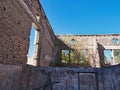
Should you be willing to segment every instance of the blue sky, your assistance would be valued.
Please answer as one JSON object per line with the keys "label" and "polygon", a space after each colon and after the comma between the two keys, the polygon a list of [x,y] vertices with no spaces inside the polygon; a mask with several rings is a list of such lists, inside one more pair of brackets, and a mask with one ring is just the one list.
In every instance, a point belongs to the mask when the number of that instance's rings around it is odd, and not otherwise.
{"label": "blue sky", "polygon": [[[56,35],[57,34],[109,34],[120,33],[120,0],[73,0],[40,0],[41,3],[48,19]],[[31,56],[33,55],[33,51],[34,35],[34,31],[32,27],[31,35],[31,39],[29,53],[28,55]]]}
{"label": "blue sky", "polygon": [[32,26],[31,28],[30,39],[29,49],[28,54],[29,57],[33,57],[34,53],[34,43],[35,31],[34,27]]}
{"label": "blue sky", "polygon": [[105,34],[120,33],[120,0],[73,0],[40,0],[41,3],[52,27],[56,35],[57,34]]}

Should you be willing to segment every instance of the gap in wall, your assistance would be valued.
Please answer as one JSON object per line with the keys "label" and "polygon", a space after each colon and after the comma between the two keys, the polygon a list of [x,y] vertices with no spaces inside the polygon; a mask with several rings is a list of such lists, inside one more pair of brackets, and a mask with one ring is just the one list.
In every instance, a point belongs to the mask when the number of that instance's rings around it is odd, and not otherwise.
{"label": "gap in wall", "polygon": [[105,64],[111,64],[112,62],[112,50],[104,50],[104,58]]}
{"label": "gap in wall", "polygon": [[30,35],[30,42],[29,49],[27,57],[27,64],[33,65],[31,64],[33,64],[34,52],[34,46],[35,34],[35,29],[32,25]]}
{"label": "gap in wall", "polygon": [[120,64],[120,50],[116,49],[115,51],[114,49],[114,52],[115,64]]}

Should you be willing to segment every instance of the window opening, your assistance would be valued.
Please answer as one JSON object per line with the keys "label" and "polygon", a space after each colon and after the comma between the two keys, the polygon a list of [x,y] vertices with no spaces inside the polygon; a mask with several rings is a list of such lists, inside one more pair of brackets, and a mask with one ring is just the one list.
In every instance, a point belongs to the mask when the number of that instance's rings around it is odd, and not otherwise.
{"label": "window opening", "polygon": [[70,50],[62,50],[62,63],[68,63],[70,59]]}
{"label": "window opening", "polygon": [[114,44],[119,44],[119,40],[116,38],[113,39]]}
{"label": "window opening", "polygon": [[83,53],[86,58],[87,54],[87,50],[85,50],[87,49],[83,50]]}
{"label": "window opening", "polygon": [[35,29],[32,25],[30,35],[30,40],[29,49],[27,57],[27,64],[28,64],[32,65],[34,60],[33,61],[34,55],[34,43],[35,37],[34,39],[35,35]]}
{"label": "window opening", "polygon": [[112,50],[104,50],[104,58],[105,64],[111,64],[113,59]]}
{"label": "window opening", "polygon": [[114,50],[115,63],[115,64],[119,64],[120,62],[120,50]]}
{"label": "window opening", "polygon": [[76,43],[76,42],[73,38],[71,41],[71,45],[73,45],[73,47]]}
{"label": "window opening", "polygon": [[69,66],[76,67],[90,67],[89,63],[87,61],[87,50],[81,50],[74,49],[70,50],[62,50],[62,63],[65,63],[69,68]]}

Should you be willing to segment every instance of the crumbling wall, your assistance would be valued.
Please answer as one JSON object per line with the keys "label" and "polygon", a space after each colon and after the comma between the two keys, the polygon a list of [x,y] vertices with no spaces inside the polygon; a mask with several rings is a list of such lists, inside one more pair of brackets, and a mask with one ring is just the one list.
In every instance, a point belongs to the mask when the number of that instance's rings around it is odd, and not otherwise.
{"label": "crumbling wall", "polygon": [[[120,73],[119,75],[120,68],[119,66],[115,66],[113,67],[97,69],[87,68],[89,69],[79,68],[32,68],[31,73],[30,81],[29,84],[29,88],[31,89],[52,90],[119,90],[120,88],[119,84],[120,82]],[[35,77],[38,76],[40,77]]]}
{"label": "crumbling wall", "polygon": [[60,57],[57,57],[57,55],[60,55],[61,56],[61,50],[71,50],[73,49],[72,40],[76,41],[75,42],[74,49],[77,49],[78,51],[81,50],[86,50],[87,52],[87,56],[89,57],[89,61],[90,61],[92,67],[99,67],[104,66],[104,50],[109,49],[111,50],[120,49],[120,35],[118,34],[109,34],[111,35],[107,34],[109,35],[60,35],[56,36],[56,46],[55,44],[56,50],[55,48],[56,52],[55,50],[56,54],[55,59],[58,60],[62,58]]}
{"label": "crumbling wall", "polygon": [[34,55],[35,65],[38,66],[49,66],[50,61],[53,60],[54,56],[54,42],[55,40],[54,33],[51,26],[50,25],[48,20],[46,16],[44,11],[39,2],[39,0],[33,1],[35,0],[24,0],[26,4],[27,4],[29,8],[32,12],[35,17],[36,17],[36,21],[38,25],[36,26],[33,22],[33,26],[37,29],[35,30],[38,30],[36,38],[37,41],[35,41]]}
{"label": "crumbling wall", "polygon": [[[37,45],[36,49],[37,59],[37,65],[44,66],[48,66],[49,62],[53,59],[54,53],[54,34],[44,13],[43,10],[38,2],[38,0],[23,0],[1,0],[0,3],[0,64],[0,90],[119,90],[120,88],[120,65],[111,67],[98,69],[96,68],[87,68],[89,69],[81,68],[43,68],[30,66],[20,65],[22,64],[26,64],[27,57],[26,56],[28,52],[29,44],[29,38],[31,25],[33,25],[38,32],[38,36],[36,45]],[[57,52],[62,49],[62,48],[58,42],[56,52]],[[62,42],[64,41],[59,40],[65,48],[65,49],[69,48],[69,44],[66,48],[66,44]],[[96,47],[96,42],[93,44],[91,40],[90,44],[94,46],[95,45]],[[103,48],[100,42],[100,49]],[[120,47],[117,43],[117,49]],[[89,40],[93,39],[93,37],[92,36]],[[112,47],[116,48],[116,45]],[[84,38],[83,36],[83,42],[84,40],[85,36]],[[60,53],[55,53],[57,55]],[[96,49],[91,49],[94,50]]]}
{"label": "crumbling wall", "polygon": [[119,90],[120,88],[120,84],[119,86],[120,80],[120,65],[106,68],[68,68],[44,68],[27,66],[26,68],[21,66],[9,65],[0,64],[1,69],[0,70],[0,90]]}
{"label": "crumbling wall", "polygon": [[42,63],[45,63],[42,66],[47,66],[50,64],[44,62],[48,62],[47,61],[45,58],[47,54],[48,59],[47,57],[49,63],[52,58],[54,50],[54,34],[52,29],[40,4],[38,0],[17,0],[19,1],[11,0],[13,1],[7,0],[1,0],[0,3],[0,62],[6,64],[16,64],[18,65],[27,63],[27,56],[29,47],[29,43],[30,39],[29,38],[30,34],[30,30],[32,26],[33,25],[35,29],[36,29],[39,36],[37,39],[39,43],[35,43],[39,46],[35,47],[35,54],[37,54],[35,58],[37,58],[35,65],[39,65]]}
{"label": "crumbling wall", "polygon": [[28,52],[27,53],[29,46],[29,39],[31,24],[31,18],[27,15],[25,11],[18,2],[19,1],[14,0],[10,1],[11,0],[1,0],[0,3],[0,61],[1,63],[10,64],[26,64],[27,60],[27,57],[26,56]]}

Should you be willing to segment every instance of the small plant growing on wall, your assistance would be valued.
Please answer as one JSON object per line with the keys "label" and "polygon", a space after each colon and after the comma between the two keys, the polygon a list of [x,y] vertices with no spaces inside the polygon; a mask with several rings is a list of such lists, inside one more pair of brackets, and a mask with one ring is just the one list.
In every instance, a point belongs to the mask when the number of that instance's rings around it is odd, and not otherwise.
{"label": "small plant growing on wall", "polygon": [[[61,53],[62,59],[61,63],[65,64],[62,66],[67,65],[69,68],[69,66],[78,67],[90,67],[90,65],[87,60],[87,50],[84,49],[84,42],[80,43],[82,42],[78,42],[74,39],[71,39],[71,41],[66,43],[70,46],[71,49],[66,50],[62,50],[62,55]],[[78,49],[78,45],[79,47],[82,49]]]}

